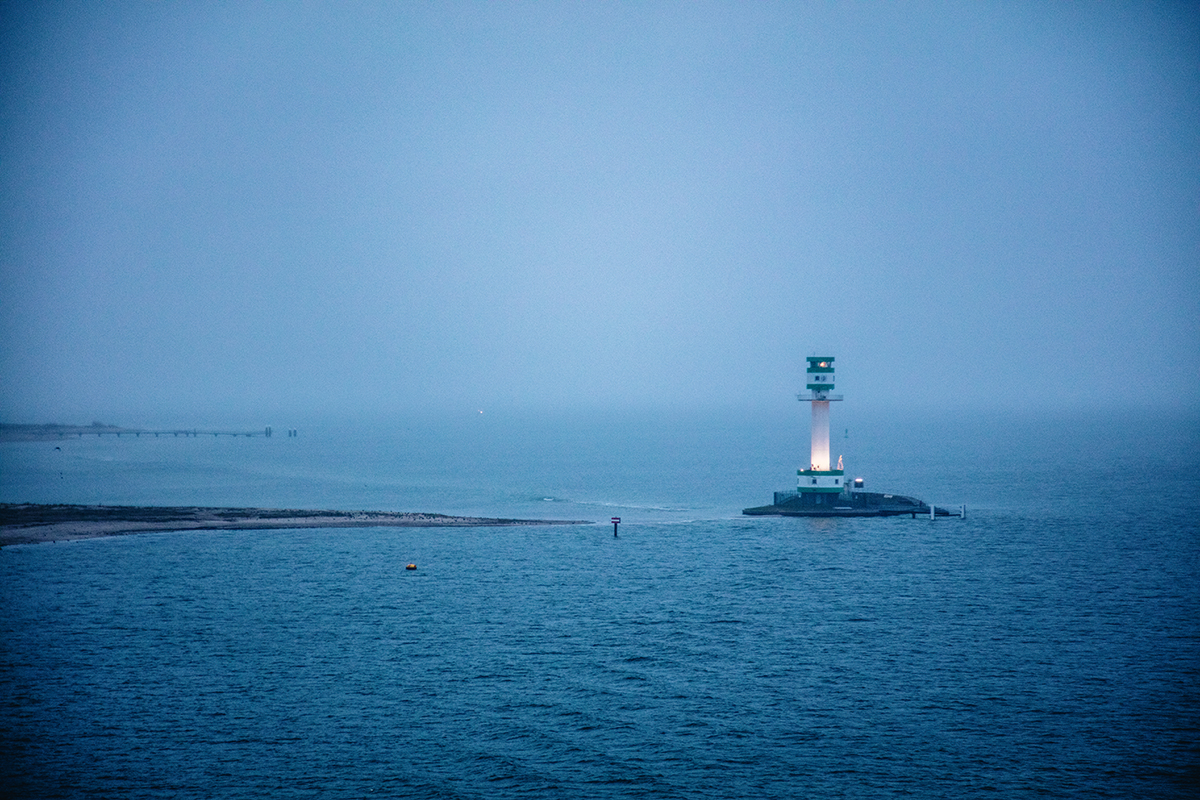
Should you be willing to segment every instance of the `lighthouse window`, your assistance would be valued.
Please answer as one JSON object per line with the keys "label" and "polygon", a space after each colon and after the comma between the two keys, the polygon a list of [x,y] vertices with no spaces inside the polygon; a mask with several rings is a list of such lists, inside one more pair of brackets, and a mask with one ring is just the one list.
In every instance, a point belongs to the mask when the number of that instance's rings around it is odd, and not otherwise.
{"label": "lighthouse window", "polygon": [[815,478],[812,479],[812,484],[815,485],[817,484],[817,479]]}

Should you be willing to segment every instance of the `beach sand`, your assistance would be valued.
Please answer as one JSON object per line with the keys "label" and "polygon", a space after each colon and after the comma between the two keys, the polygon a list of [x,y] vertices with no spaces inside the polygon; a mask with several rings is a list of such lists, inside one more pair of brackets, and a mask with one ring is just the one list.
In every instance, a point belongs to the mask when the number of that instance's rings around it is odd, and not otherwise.
{"label": "beach sand", "polygon": [[98,506],[68,505],[0,504],[0,546],[54,542],[151,532],[194,530],[236,530],[259,529],[379,527],[456,527],[590,524],[580,520],[528,520],[453,516],[431,513],[269,509],[251,508]]}

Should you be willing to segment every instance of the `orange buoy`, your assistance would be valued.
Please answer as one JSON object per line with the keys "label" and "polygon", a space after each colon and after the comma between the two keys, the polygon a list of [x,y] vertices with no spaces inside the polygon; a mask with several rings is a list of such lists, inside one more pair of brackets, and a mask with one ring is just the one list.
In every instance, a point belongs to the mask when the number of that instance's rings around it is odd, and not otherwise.
{"label": "orange buoy", "polygon": [[410,563],[406,565],[406,570],[416,570],[417,568],[416,564],[414,563]]}

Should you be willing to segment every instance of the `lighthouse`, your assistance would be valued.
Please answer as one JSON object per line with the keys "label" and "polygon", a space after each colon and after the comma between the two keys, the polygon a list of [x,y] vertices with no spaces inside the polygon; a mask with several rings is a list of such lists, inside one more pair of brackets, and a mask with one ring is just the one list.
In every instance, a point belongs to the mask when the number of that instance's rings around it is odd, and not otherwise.
{"label": "lighthouse", "polygon": [[[811,431],[811,455],[808,469],[798,469],[797,491],[803,495],[836,495],[844,490],[844,474],[839,460],[838,468],[833,468],[831,463],[829,425],[830,402],[843,400],[842,396],[830,394],[835,387],[834,357],[826,356],[809,356],[806,377],[806,392],[797,395],[798,401],[811,403],[812,412]],[[820,505],[824,497],[811,498]]]}
{"label": "lighthouse", "polygon": [[[897,494],[864,491],[862,481],[855,479],[852,486],[846,484],[840,456],[835,467],[831,462],[830,443],[830,402],[843,400],[842,396],[831,394],[835,387],[834,357],[810,355],[806,375],[806,391],[797,395],[799,401],[812,403],[811,450],[808,467],[797,470],[797,489],[792,491],[775,492],[772,505],[744,509],[742,514],[753,516],[810,517],[886,517],[907,515],[913,518],[920,516],[949,516],[947,509],[933,507],[916,498]],[[965,505],[960,515],[965,518]]]}

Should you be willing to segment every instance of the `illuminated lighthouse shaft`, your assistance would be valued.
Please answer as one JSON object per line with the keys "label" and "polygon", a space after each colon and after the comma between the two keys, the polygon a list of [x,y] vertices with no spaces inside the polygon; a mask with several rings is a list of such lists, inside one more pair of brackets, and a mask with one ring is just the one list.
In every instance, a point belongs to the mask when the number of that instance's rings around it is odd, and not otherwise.
{"label": "illuminated lighthouse shaft", "polygon": [[830,402],[842,400],[842,396],[829,393],[834,389],[834,376],[833,357],[813,356],[807,358],[806,388],[810,393],[797,395],[799,400],[812,403],[811,454],[809,469],[798,469],[798,491],[803,495],[810,495],[812,500],[818,504],[822,502],[821,495],[839,494],[844,489],[844,471],[839,468],[831,468],[829,424]]}
{"label": "illuminated lighthouse shaft", "polygon": [[830,466],[829,401],[825,400],[813,400],[812,405],[811,446],[811,469],[820,471],[829,470]]}

